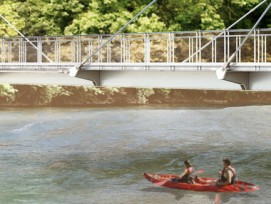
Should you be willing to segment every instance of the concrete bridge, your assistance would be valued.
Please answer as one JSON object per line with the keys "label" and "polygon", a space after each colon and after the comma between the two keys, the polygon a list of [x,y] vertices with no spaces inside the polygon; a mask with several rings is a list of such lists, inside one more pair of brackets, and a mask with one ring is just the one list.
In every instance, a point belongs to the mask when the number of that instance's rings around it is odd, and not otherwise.
{"label": "concrete bridge", "polygon": [[[205,89],[236,89],[271,90],[271,29],[254,30],[240,50],[238,48],[251,30],[234,30],[152,33],[119,34],[85,64],[81,68],[76,77],[72,77],[68,74],[71,69],[94,52],[108,39],[113,36],[107,35],[54,36],[28,37],[28,41],[24,37],[8,38],[0,38],[0,83],[25,84],[49,84],[72,85],[91,85],[127,87],[151,87]],[[217,72],[236,51],[235,59],[230,62],[225,76],[219,77]]]}

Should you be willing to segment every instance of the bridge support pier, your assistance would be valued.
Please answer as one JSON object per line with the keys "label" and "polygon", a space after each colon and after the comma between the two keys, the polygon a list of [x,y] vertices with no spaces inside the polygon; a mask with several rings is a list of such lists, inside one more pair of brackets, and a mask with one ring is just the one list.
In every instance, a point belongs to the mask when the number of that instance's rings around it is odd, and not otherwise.
{"label": "bridge support pier", "polygon": [[97,70],[89,71],[80,70],[77,74],[76,77],[83,79],[89,80],[93,82],[95,86],[100,86],[101,84],[101,71]]}
{"label": "bridge support pier", "polygon": [[244,90],[248,90],[250,89],[249,82],[249,72],[230,72],[226,70],[218,69],[216,72],[218,79],[227,81],[235,83],[240,85],[243,91]]}

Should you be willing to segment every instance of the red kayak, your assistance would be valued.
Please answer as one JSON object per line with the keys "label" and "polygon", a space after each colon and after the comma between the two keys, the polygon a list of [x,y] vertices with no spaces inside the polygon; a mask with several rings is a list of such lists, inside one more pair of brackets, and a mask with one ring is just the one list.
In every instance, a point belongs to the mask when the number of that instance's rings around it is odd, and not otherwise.
{"label": "red kayak", "polygon": [[171,179],[175,178],[177,176],[173,174],[160,174],[144,173],[144,177],[151,182],[156,185],[162,186],[164,187],[180,189],[187,190],[200,191],[221,192],[250,192],[254,191],[259,190],[259,187],[253,184],[241,181],[238,180],[235,184],[228,185],[224,186],[216,186],[215,183],[218,180],[215,178],[203,178],[201,177],[199,181],[192,184],[177,182],[173,182]]}

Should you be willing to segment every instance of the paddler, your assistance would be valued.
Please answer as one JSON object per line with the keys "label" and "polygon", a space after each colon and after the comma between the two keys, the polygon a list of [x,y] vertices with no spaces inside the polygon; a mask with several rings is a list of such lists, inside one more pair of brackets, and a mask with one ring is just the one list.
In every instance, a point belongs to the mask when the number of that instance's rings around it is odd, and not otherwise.
{"label": "paddler", "polygon": [[222,186],[226,185],[233,184],[236,182],[236,171],[234,167],[232,166],[231,162],[228,158],[224,158],[226,159],[223,159],[223,163],[224,167],[221,172],[220,178],[216,183],[217,186]]}
{"label": "paddler", "polygon": [[194,171],[194,169],[191,164],[189,160],[185,160],[184,163],[184,164],[186,167],[186,168],[181,175],[176,177],[177,178],[172,179],[173,182],[191,183],[195,183],[193,181],[193,177],[191,175]]}

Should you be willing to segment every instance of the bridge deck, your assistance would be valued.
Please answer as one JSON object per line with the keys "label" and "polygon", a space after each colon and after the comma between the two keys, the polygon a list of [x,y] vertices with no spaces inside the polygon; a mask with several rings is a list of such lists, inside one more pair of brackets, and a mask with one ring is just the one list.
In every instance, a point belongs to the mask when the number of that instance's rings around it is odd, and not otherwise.
{"label": "bridge deck", "polygon": [[[215,71],[219,68],[223,66],[224,63],[93,63],[83,66],[82,70],[105,70],[103,71],[110,70],[144,70],[170,71]],[[50,71],[65,72],[76,65],[76,63],[0,63],[0,71]],[[231,71],[236,72],[271,72],[271,62],[269,63],[234,63],[231,67]]]}

